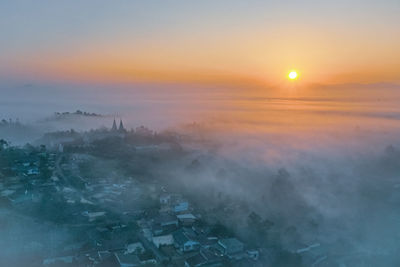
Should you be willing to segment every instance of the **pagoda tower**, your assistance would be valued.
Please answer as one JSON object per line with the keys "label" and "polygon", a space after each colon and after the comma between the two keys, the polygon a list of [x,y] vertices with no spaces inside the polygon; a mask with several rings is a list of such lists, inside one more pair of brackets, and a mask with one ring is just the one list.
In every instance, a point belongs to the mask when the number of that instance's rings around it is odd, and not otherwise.
{"label": "pagoda tower", "polygon": [[121,118],[120,120],[119,129],[117,129],[121,132],[125,132],[125,129]]}
{"label": "pagoda tower", "polygon": [[117,127],[115,119],[115,117],[113,123],[111,130],[112,131],[117,131]]}

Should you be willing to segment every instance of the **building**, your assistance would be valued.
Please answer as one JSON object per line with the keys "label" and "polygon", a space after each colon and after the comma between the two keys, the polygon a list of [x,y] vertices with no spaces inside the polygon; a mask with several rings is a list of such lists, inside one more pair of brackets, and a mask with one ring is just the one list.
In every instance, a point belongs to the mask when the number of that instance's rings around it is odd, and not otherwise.
{"label": "building", "polygon": [[179,221],[180,224],[184,226],[189,226],[193,224],[196,220],[196,218],[193,214],[189,213],[185,213],[187,214],[180,214],[176,216]]}
{"label": "building", "polygon": [[152,232],[152,237],[153,235],[155,236],[159,236],[163,234],[164,233],[164,229],[163,228],[160,224],[154,223],[151,228]]}
{"label": "building", "polygon": [[259,251],[257,250],[248,250],[247,253],[248,258],[255,260],[258,260],[259,256]]}
{"label": "building", "polygon": [[128,254],[134,253],[136,254],[140,254],[145,252],[145,250],[141,242],[137,242],[135,243],[127,244],[125,253]]}
{"label": "building", "polygon": [[32,175],[30,176],[37,175],[40,173],[38,167],[31,167],[33,168],[29,168],[26,173],[28,175]]}
{"label": "building", "polygon": [[173,233],[174,240],[174,244],[177,249],[182,252],[188,252],[198,250],[200,247],[200,243],[195,239],[194,235],[189,232],[188,233],[188,229],[179,229],[179,230]]}
{"label": "building", "polygon": [[122,120],[121,118],[118,130],[120,132],[125,132],[126,131],[123,124]]}
{"label": "building", "polygon": [[114,254],[120,266],[121,267],[133,267],[140,266],[141,264],[141,262],[137,255],[131,254],[125,254],[122,252],[121,252],[114,253]]}
{"label": "building", "polygon": [[113,124],[111,130],[112,131],[116,132],[117,131],[117,127],[116,122],[114,117]]}
{"label": "building", "polygon": [[178,220],[177,216],[171,214],[165,213],[163,214],[162,214],[158,217],[155,219],[155,223],[158,224],[163,227],[173,226],[177,227],[178,225]]}
{"label": "building", "polygon": [[244,249],[244,244],[237,239],[235,238],[228,238],[224,239],[220,239],[218,242],[218,243],[222,249],[223,254],[228,255],[242,252]]}
{"label": "building", "polygon": [[162,194],[160,197],[160,204],[164,204],[165,205],[169,204],[169,203],[171,200],[171,195],[169,194]]}
{"label": "building", "polygon": [[205,265],[207,263],[207,259],[204,257],[203,257],[200,253],[195,255],[191,257],[190,257],[185,260],[185,267],[199,267]]}
{"label": "building", "polygon": [[170,245],[174,244],[174,239],[173,235],[169,234],[168,235],[154,236],[152,237],[152,241],[154,245],[158,248],[161,246],[166,245]]}
{"label": "building", "polygon": [[218,239],[217,237],[208,237],[204,235],[199,235],[197,238],[197,240],[201,245],[202,248],[209,248],[213,246],[217,245]]}
{"label": "building", "polygon": [[43,261],[43,265],[60,265],[64,264],[65,265],[72,264],[74,260],[74,256],[60,256],[62,257],[48,258],[44,259]]}
{"label": "building", "polygon": [[187,211],[189,209],[189,205],[188,201],[182,200],[176,202],[173,208],[174,212],[178,213]]}
{"label": "building", "polygon": [[107,250],[103,251],[98,251],[97,254],[98,254],[97,257],[98,258],[100,262],[104,261],[109,258],[113,256],[113,254]]}
{"label": "building", "polygon": [[105,216],[106,212],[100,211],[102,212],[90,212],[86,211],[82,213],[83,215],[88,217],[90,222],[91,222],[97,219]]}
{"label": "building", "polygon": [[209,250],[203,249],[199,252],[200,253],[186,259],[185,262],[185,267],[199,267],[204,266],[213,267],[222,266],[222,261],[221,257],[217,256]]}

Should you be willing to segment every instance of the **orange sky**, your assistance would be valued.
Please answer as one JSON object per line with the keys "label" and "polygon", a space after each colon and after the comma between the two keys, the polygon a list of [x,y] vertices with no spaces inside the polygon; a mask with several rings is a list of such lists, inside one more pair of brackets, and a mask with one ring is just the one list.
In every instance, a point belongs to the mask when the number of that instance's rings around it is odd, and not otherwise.
{"label": "orange sky", "polygon": [[[54,21],[55,26],[41,31],[39,25],[30,31],[20,28],[8,29],[10,39],[5,39],[6,51],[0,55],[2,62],[0,69],[7,73],[22,73],[32,77],[72,80],[126,82],[144,81],[159,82],[184,82],[263,86],[279,86],[287,83],[287,73],[294,68],[300,73],[297,84],[322,83],[355,83],[400,82],[400,21],[396,15],[399,5],[390,1],[379,4],[367,3],[361,7],[355,2],[338,1],[336,5],[315,4],[285,6],[260,4],[259,9],[232,5],[231,13],[218,13],[224,8],[207,3],[196,7],[198,13],[178,14],[174,10],[169,13],[160,6],[142,7],[148,16],[131,15],[119,9],[110,14],[103,10],[105,18],[90,15],[76,26],[70,28],[68,18],[76,14],[60,11],[62,18]],[[27,21],[36,24],[41,20],[51,22],[50,11],[42,18],[29,14]],[[80,33],[79,27],[88,29]],[[182,9],[193,8],[183,5]],[[132,11],[139,7],[132,5]],[[12,41],[19,43],[12,47]]]}

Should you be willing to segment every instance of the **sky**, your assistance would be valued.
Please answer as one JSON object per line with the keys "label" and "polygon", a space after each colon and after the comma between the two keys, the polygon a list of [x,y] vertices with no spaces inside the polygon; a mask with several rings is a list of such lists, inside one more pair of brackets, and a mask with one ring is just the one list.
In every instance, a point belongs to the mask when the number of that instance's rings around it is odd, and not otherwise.
{"label": "sky", "polygon": [[170,82],[199,84],[203,83],[258,87],[287,85],[287,73],[295,69],[299,74],[298,84],[322,84],[400,82],[400,2],[396,0],[371,1],[367,0],[307,1],[109,1],[102,0],[90,1],[10,1],[0,0],[0,76],[2,80],[95,82],[99,83],[154,82],[161,83]]}

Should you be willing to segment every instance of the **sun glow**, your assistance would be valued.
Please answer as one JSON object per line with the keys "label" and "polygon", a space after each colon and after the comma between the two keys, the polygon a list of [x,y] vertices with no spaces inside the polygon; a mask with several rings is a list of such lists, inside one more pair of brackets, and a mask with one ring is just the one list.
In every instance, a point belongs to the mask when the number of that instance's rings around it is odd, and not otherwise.
{"label": "sun glow", "polygon": [[288,78],[292,80],[293,80],[297,79],[298,75],[296,71],[292,71],[288,74]]}

